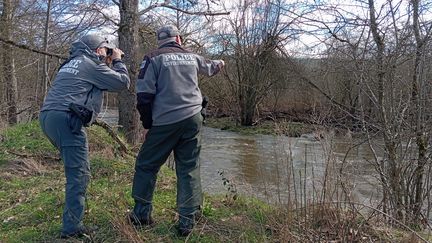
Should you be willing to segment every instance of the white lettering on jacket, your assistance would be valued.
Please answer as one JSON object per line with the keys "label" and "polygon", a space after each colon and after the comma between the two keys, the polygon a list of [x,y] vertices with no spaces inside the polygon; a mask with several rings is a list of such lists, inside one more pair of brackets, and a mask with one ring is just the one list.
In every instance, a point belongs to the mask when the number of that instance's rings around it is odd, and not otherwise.
{"label": "white lettering on jacket", "polygon": [[69,73],[75,75],[77,75],[79,72],[78,68],[80,63],[82,63],[82,61],[80,60],[71,60],[60,69],[58,73]]}
{"label": "white lettering on jacket", "polygon": [[168,54],[163,56],[163,65],[166,66],[186,65],[196,65],[196,60],[194,55],[192,54]]}
{"label": "white lettering on jacket", "polygon": [[72,68],[66,68],[62,67],[59,71],[58,73],[69,73],[75,75],[77,75],[79,72],[79,70]]}

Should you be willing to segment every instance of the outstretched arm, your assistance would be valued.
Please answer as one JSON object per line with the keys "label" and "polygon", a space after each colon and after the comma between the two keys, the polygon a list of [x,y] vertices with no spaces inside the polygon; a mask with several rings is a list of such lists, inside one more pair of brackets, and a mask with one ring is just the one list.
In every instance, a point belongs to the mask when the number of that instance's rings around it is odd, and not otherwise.
{"label": "outstretched arm", "polygon": [[200,56],[199,55],[197,59],[199,68],[199,73],[210,77],[218,73],[222,68],[225,64],[223,60],[213,60],[205,59],[204,57]]}

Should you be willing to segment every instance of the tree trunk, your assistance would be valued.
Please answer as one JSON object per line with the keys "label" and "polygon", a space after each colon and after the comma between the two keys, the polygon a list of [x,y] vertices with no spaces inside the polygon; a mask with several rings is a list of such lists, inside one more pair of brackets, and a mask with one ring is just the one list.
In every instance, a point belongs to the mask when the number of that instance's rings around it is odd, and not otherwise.
{"label": "tree trunk", "polygon": [[424,43],[420,35],[419,22],[419,8],[420,0],[412,0],[411,2],[413,6],[413,26],[416,43],[416,50],[412,80],[412,99],[415,106],[415,123],[416,141],[418,152],[417,164],[415,169],[414,182],[415,189],[412,202],[410,206],[412,207],[412,225],[420,225],[421,210],[423,203],[425,166],[427,161],[428,140],[425,131],[423,115],[423,111],[421,103],[423,98],[420,92],[422,89],[420,79],[421,67],[420,67],[423,54],[423,47]]}
{"label": "tree trunk", "polygon": [[[40,108],[42,105],[47,92],[49,80],[49,75],[48,56],[44,54],[43,65],[43,74],[41,88],[41,92],[40,94],[38,104]],[[47,9],[45,25],[45,29],[43,43],[43,50],[48,53],[48,44],[49,30],[49,26],[51,11],[51,0],[48,0],[47,5]]]}
{"label": "tree trunk", "polygon": [[138,43],[138,0],[122,0],[119,2],[120,14],[120,23],[118,32],[119,36],[119,46],[125,53],[125,62],[128,67],[131,83],[130,89],[123,91],[119,94],[119,125],[121,126],[121,130],[125,135],[128,142],[132,144],[136,144],[139,137],[139,129],[140,131],[138,114],[135,109],[136,105],[136,101],[135,86],[138,69],[137,45]]}
{"label": "tree trunk", "polygon": [[240,98],[240,119],[241,117],[240,122],[242,126],[252,126],[255,118],[256,104],[254,98],[251,93],[252,88],[248,86],[250,85],[243,85],[243,87],[240,87],[240,93],[242,94]]}
{"label": "tree trunk", "polygon": [[390,204],[393,206],[393,214],[396,219],[403,220],[405,209],[404,210],[402,187],[402,181],[400,167],[398,164],[398,160],[396,144],[394,140],[394,136],[391,121],[389,118],[389,112],[390,108],[386,102],[385,98],[387,97],[387,91],[385,87],[386,81],[385,75],[386,73],[384,61],[385,55],[385,44],[382,36],[381,36],[379,31],[375,13],[374,0],[368,0],[370,15],[370,27],[374,41],[377,47],[376,62],[376,75],[378,86],[377,92],[380,124],[383,128],[382,133],[384,140],[387,160],[389,165],[389,170],[387,174],[390,184],[389,200],[391,200]]}
{"label": "tree trunk", "polygon": [[[9,124],[17,124],[17,103],[18,99],[17,80],[15,74],[15,63],[13,51],[12,46],[2,43],[3,51],[3,79],[5,83],[6,88],[7,102],[7,119]],[[11,40],[12,18],[12,0],[3,0],[3,10],[1,18],[2,22],[2,36],[4,39]]]}

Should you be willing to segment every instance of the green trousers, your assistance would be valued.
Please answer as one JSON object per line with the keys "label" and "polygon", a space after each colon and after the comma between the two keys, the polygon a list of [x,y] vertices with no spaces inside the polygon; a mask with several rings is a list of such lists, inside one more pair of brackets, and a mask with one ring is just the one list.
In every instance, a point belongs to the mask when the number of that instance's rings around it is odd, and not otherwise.
{"label": "green trousers", "polygon": [[177,202],[178,214],[186,216],[191,215],[198,212],[202,203],[202,195],[199,158],[201,146],[201,139],[202,115],[199,113],[191,117],[177,123],[161,126],[153,126],[148,132],[145,141],[142,146],[136,160],[135,172],[132,190],[132,195],[135,200],[135,205],[134,212],[137,217],[142,218],[148,218],[152,210],[152,200],[157,178],[157,174],[161,167],[166,161],[171,152],[174,151],[175,164],[177,180]]}

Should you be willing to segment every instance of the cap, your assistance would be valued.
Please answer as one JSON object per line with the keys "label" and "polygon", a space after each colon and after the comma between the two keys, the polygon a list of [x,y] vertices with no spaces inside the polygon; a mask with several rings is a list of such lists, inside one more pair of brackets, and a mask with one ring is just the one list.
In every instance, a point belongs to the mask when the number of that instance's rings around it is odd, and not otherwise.
{"label": "cap", "polygon": [[173,25],[167,25],[162,27],[157,30],[157,36],[158,44],[161,45],[170,42],[175,41],[175,37],[180,35],[180,33],[177,27]]}
{"label": "cap", "polygon": [[88,46],[91,50],[95,50],[98,48],[106,47],[107,48],[112,49],[116,48],[116,46],[108,40],[108,39],[97,34],[89,34],[84,36],[79,40]]}

